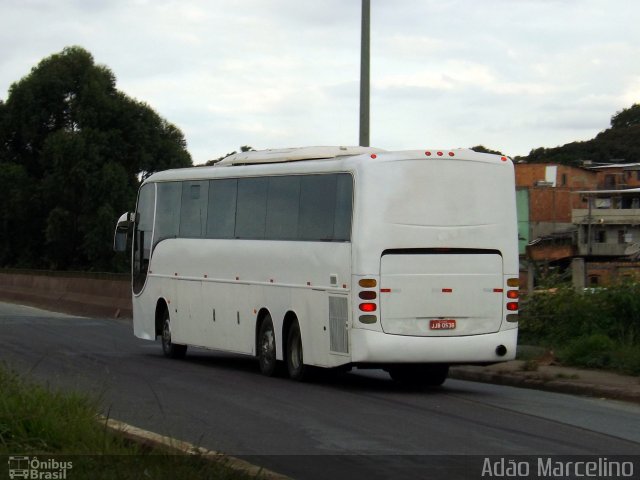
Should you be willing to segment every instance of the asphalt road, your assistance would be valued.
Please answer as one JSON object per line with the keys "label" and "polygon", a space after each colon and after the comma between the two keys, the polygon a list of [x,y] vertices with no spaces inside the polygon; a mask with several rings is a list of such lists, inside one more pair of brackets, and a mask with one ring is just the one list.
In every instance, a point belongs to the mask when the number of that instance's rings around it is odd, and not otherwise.
{"label": "asphalt road", "polygon": [[[190,350],[185,360],[164,359],[159,344],[134,338],[130,322],[72,317],[20,306],[0,303],[0,361],[54,387],[87,391],[100,398],[104,414],[127,423],[242,458],[298,479],[350,478],[426,478],[443,465],[461,464],[458,473],[448,472],[446,478],[469,478],[469,468],[481,468],[483,456],[550,455],[640,455],[640,405],[454,380],[448,380],[442,388],[414,392],[397,387],[383,371],[358,371],[302,384],[285,379],[262,377],[253,359],[202,350]],[[476,455],[465,458],[451,455]]]}

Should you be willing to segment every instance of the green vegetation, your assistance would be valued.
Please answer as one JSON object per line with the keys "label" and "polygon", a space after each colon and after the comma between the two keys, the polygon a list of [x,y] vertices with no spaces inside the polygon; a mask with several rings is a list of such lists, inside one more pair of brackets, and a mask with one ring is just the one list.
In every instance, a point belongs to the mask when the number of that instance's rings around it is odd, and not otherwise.
{"label": "green vegetation", "polygon": [[[247,479],[255,477],[226,468],[223,462],[208,461],[201,457],[190,455],[172,455],[135,444],[109,431],[96,417],[97,403],[85,396],[77,393],[64,394],[26,381],[17,374],[0,366],[0,456],[13,455],[36,457],[41,461],[53,458],[60,462],[72,462],[72,467],[66,478],[127,479],[147,478],[152,479],[178,478],[193,479],[209,478],[214,479]],[[3,462],[3,469],[7,464]]]}
{"label": "green vegetation", "polygon": [[520,343],[538,345],[553,349],[562,364],[595,368],[607,368],[640,376],[640,283],[627,283],[601,289],[578,292],[569,286],[560,286],[552,291],[538,292],[522,300],[520,330]]}
{"label": "green vegetation", "polygon": [[191,166],[192,162],[182,133],[146,105],[117,90],[115,76],[107,67],[95,64],[92,55],[81,47],[70,47],[43,60],[25,77],[11,85],[7,101],[0,101],[0,190],[2,194],[0,205],[0,267],[39,268],[65,270],[126,271],[126,258],[112,254],[111,244],[115,222],[122,212],[133,210],[140,179],[153,172],[169,168]]}
{"label": "green vegetation", "polygon": [[553,148],[541,148],[533,149],[526,157],[517,157],[517,159],[532,163],[555,163],[579,166],[581,160],[591,160],[597,162],[609,162],[613,159],[624,160],[628,162],[635,161],[640,157],[640,104],[635,104],[618,112],[611,118],[611,128],[604,130],[591,140],[573,142]]}

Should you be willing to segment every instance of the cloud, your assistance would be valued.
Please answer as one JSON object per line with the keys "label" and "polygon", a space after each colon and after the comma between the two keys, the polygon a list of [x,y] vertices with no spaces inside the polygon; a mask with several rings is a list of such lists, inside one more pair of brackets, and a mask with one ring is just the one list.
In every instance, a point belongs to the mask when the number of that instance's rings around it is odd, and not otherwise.
{"label": "cloud", "polygon": [[[294,0],[218,0],[211,2],[188,0],[123,0],[97,1],[75,0],[4,0],[0,5],[0,41],[13,47],[0,50],[0,92],[4,92],[43,58],[69,45],[82,45],[116,74],[119,89],[150,105],[184,132],[196,163],[219,156],[246,144],[262,147],[314,144],[353,144],[357,142],[359,84],[360,0],[327,0],[319,3]],[[469,146],[481,143],[513,155],[526,153],[532,148],[588,137],[605,128],[614,112],[640,100],[639,28],[640,3],[617,0],[404,0],[400,2],[373,1],[371,31],[371,139],[382,148],[413,148],[417,146]]]}

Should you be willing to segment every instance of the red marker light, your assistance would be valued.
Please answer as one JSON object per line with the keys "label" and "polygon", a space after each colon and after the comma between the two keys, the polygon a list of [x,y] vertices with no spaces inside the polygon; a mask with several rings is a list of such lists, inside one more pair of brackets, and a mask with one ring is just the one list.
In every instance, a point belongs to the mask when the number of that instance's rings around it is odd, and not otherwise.
{"label": "red marker light", "polygon": [[377,155],[376,154],[372,154],[369,156],[373,159],[376,159],[377,157]]}
{"label": "red marker light", "polygon": [[362,303],[358,306],[361,311],[368,312],[372,312],[376,311],[377,307],[375,303]]}
{"label": "red marker light", "polygon": [[454,152],[448,152],[448,154],[451,158],[452,157],[455,155]]}
{"label": "red marker light", "polygon": [[443,156],[443,152],[439,151],[437,153],[438,156]]}
{"label": "red marker light", "polygon": [[431,156],[431,152],[430,151],[426,151],[425,154],[427,156]]}
{"label": "red marker light", "polygon": [[518,290],[508,290],[507,293],[507,297],[510,299],[517,299],[519,298],[519,294]]}
{"label": "red marker light", "polygon": [[501,159],[504,163],[505,162],[508,160],[507,157],[503,156],[502,155]]}
{"label": "red marker light", "polygon": [[506,305],[507,310],[512,311],[517,311],[518,309],[518,302],[508,302]]}

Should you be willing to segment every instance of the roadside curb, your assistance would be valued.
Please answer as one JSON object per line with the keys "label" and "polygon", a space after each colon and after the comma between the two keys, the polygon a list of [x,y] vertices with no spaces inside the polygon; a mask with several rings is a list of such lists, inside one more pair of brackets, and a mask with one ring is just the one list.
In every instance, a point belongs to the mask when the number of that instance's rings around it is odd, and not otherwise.
{"label": "roadside curb", "polygon": [[200,447],[193,444],[139,428],[120,421],[100,416],[100,420],[107,428],[113,432],[139,444],[186,455],[195,455],[213,462],[221,462],[227,467],[233,470],[251,475],[256,478],[268,480],[293,480],[286,476],[259,466],[252,464],[244,460]]}
{"label": "roadside curb", "polygon": [[479,367],[451,367],[449,378],[510,386],[570,394],[640,403],[640,392],[635,392],[622,388],[611,386],[594,384],[582,382],[574,382],[564,379],[557,379],[549,376],[526,372],[521,373],[484,371]]}

